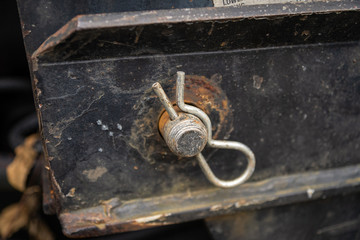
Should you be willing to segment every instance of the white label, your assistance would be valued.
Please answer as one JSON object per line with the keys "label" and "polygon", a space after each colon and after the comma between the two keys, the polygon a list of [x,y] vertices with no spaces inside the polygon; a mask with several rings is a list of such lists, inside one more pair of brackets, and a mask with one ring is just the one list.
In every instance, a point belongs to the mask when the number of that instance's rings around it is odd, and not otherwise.
{"label": "white label", "polygon": [[278,4],[297,3],[303,3],[320,2],[325,0],[213,0],[214,6],[217,7],[230,6],[249,5],[255,5],[274,4]]}

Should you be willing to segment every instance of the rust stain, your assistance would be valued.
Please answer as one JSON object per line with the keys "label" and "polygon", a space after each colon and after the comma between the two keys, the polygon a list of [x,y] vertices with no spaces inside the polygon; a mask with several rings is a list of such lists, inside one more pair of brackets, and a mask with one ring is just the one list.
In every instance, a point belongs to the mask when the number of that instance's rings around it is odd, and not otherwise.
{"label": "rust stain", "polygon": [[113,208],[119,206],[120,204],[119,200],[116,198],[111,198],[113,199],[105,200],[100,202],[103,208],[103,212],[107,217],[111,217],[112,211]]}
{"label": "rust stain", "polygon": [[133,220],[121,220],[115,216],[110,216],[100,212],[85,212],[77,211],[79,212],[67,213],[62,213],[59,218],[63,226],[66,226],[63,230],[65,235],[69,237],[92,237],[104,235],[109,234],[116,232],[126,232],[131,231],[169,224],[171,224],[163,221],[170,214],[157,214],[152,216],[140,217]]}
{"label": "rust stain", "polygon": [[[204,111],[212,119],[213,135],[213,139],[224,139],[229,135],[233,128],[232,124],[233,120],[232,113],[229,102],[225,94],[219,86],[221,79],[221,75],[214,75],[209,79],[203,76],[186,75],[184,98],[186,103],[197,107]],[[173,155],[167,146],[159,133],[158,123],[164,110],[161,104],[155,104],[152,100],[151,104],[147,104],[148,99],[157,98],[150,88],[139,101],[138,104],[133,107],[135,111],[144,112],[135,121],[132,127],[129,141],[129,145],[133,148],[137,150],[144,159],[152,164],[156,162],[156,159],[167,159],[170,161],[174,160]],[[176,109],[175,92],[175,78],[162,83],[162,84]],[[162,119],[162,123],[166,122],[166,119]]]}
{"label": "rust stain", "polygon": [[23,29],[22,33],[23,33],[24,38],[31,33],[31,30],[27,30]]}
{"label": "rust stain", "polygon": [[228,43],[228,41],[225,41],[221,43],[220,46],[221,47],[225,47]]}
{"label": "rust stain", "polygon": [[212,22],[210,30],[208,32],[209,37],[213,32],[215,23],[213,22]]}
{"label": "rust stain", "polygon": [[304,37],[304,41],[308,40],[308,39],[311,35],[309,30],[304,30],[303,32],[302,30],[301,36]]}
{"label": "rust stain", "polygon": [[[202,110],[211,118],[211,114],[216,114],[220,118],[219,122],[215,122],[212,118],[213,138],[216,139],[225,132],[225,129],[232,125],[232,114],[227,97],[218,84],[221,80],[220,76],[216,75],[209,79],[203,76],[187,75],[186,78],[184,97],[186,103],[194,105]],[[172,90],[175,91],[175,85]]]}
{"label": "rust stain", "polygon": [[[205,217],[215,219],[217,215],[238,212],[242,209],[252,209],[260,207],[278,206],[293,201],[295,196],[298,202],[309,201],[307,194],[309,189],[319,194],[312,195],[313,200],[324,196],[322,192],[328,190],[335,190],[342,186],[352,187],[359,186],[358,170],[355,170],[350,173],[346,173],[347,178],[333,179],[334,170],[325,170],[333,174],[327,174],[323,171],[304,174],[296,174],[292,176],[278,177],[257,182],[249,183],[242,186],[242,190],[237,191],[233,194],[223,189],[210,189],[197,191],[187,194],[181,193],[164,196],[152,197],[147,199],[125,202],[121,202],[117,197],[101,203],[102,205],[70,212],[65,212],[60,214],[60,219],[66,235],[73,237],[82,237],[106,235],[106,234],[136,230],[179,222],[192,220]],[[322,172],[327,177],[320,181],[313,180],[292,186],[287,183],[299,182],[295,179],[302,179],[309,175],[314,176]],[[121,211],[120,209],[127,206],[131,209],[135,206],[143,206],[147,202],[151,202],[151,209],[147,208],[139,215],[126,211]],[[162,204],[172,202],[173,203],[164,208]],[[345,170],[341,170],[347,172],[355,166],[350,166]],[[223,194],[230,194],[226,199],[222,199]]]}
{"label": "rust stain", "polygon": [[21,27],[23,36],[24,38],[31,33],[31,30],[25,29],[25,25],[23,21],[19,22],[21,23]]}
{"label": "rust stain", "polygon": [[60,206],[59,202],[61,198],[61,194],[57,191],[59,190],[54,188],[57,183],[54,177],[53,176],[53,172],[50,168],[48,160],[44,159],[44,167],[46,170],[42,173],[44,174],[43,179],[43,184],[42,188],[43,192],[43,205],[45,210],[46,208],[46,214],[54,214],[60,211]]}
{"label": "rust stain", "polygon": [[[61,188],[59,184],[54,175],[53,169],[52,171],[51,168],[48,172],[49,181],[51,190],[50,191],[51,196],[50,197],[55,200],[54,203],[50,203],[53,204],[55,207],[55,211],[58,212],[60,211],[60,206],[59,201],[61,201],[64,197],[65,199],[65,195],[62,193]],[[49,166],[49,161],[45,162],[46,165]]]}
{"label": "rust stain", "polygon": [[71,20],[57,31],[57,32],[52,35],[40,45],[40,47],[33,53],[32,58],[33,61],[37,61],[37,58],[41,55],[52,50],[52,48],[53,48],[77,30],[78,25],[78,21],[81,16],[82,15],[78,15]]}

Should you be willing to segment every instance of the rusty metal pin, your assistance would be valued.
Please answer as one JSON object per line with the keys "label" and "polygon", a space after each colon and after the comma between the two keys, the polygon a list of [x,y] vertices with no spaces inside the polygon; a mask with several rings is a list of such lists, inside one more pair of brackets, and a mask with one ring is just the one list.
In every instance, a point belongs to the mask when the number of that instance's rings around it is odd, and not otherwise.
{"label": "rusty metal pin", "polygon": [[183,113],[179,113],[179,117],[174,120],[169,120],[165,113],[165,116],[161,116],[159,125],[160,131],[166,142],[171,151],[177,155],[181,157],[192,157],[196,155],[201,152],[206,145],[207,141],[207,132],[206,128],[199,118],[191,114]]}
{"label": "rusty metal pin", "polygon": [[172,105],[166,94],[159,83],[155,82],[152,87],[155,92],[156,93],[165,109],[168,114],[168,119],[164,113],[160,120],[159,127],[160,131],[166,142],[171,151],[178,156],[183,157],[190,157],[194,156],[198,154],[203,150],[206,145],[207,141],[207,132],[206,128],[200,119],[195,116],[188,114],[182,113],[178,114]]}
{"label": "rusty metal pin", "polygon": [[164,91],[160,84],[160,83],[157,82],[153,84],[152,87],[154,91],[159,98],[161,102],[165,108],[169,115],[171,120],[177,119],[178,115],[172,105],[170,101]]}

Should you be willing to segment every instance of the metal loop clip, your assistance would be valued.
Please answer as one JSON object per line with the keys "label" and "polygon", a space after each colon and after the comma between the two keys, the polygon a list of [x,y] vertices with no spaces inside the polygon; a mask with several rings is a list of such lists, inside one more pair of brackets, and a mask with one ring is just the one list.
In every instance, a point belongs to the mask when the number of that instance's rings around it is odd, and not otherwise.
{"label": "metal loop clip", "polygon": [[[217,140],[212,139],[212,125],[210,120],[206,113],[200,109],[196,107],[189,105],[185,104],[184,99],[184,87],[185,73],[181,71],[177,72],[176,91],[176,99],[179,109],[186,113],[194,115],[200,119],[206,127],[207,131],[207,146],[212,148],[237,150],[241,152],[246,156],[247,160],[247,167],[243,173],[239,177],[232,180],[222,180],[216,177],[201,152],[196,155],[197,160],[202,170],[206,177],[210,182],[216,186],[224,188],[229,188],[234,187],[243,183],[249,179],[253,173],[255,168],[255,163],[256,163],[254,154],[249,147],[242,143],[233,141]],[[176,111],[173,108],[165,93],[158,82],[153,85],[154,92],[158,95],[166,110],[169,114],[172,120],[177,117]]]}

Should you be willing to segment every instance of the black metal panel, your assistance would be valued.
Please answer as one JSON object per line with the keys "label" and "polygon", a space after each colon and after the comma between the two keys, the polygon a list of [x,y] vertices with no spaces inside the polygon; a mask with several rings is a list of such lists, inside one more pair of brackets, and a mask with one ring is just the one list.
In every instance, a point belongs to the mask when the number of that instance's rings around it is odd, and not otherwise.
{"label": "black metal panel", "polygon": [[[195,9],[149,12],[138,14],[131,13],[81,16],[74,18],[59,31],[42,44],[34,55],[41,62],[58,62],[109,58],[146,56],[160,54],[179,54],[197,52],[223,51],[296,45],[304,44],[358,41],[360,37],[358,29],[360,22],[359,13],[345,3],[330,2],[323,14],[311,14],[317,9],[321,9],[321,4],[306,5],[302,8],[296,5],[285,5],[285,11],[283,5],[276,5],[271,8],[264,6],[250,6],[244,9],[232,8],[223,12],[213,8],[203,9]],[[339,12],[345,8],[347,11]]]}
{"label": "black metal panel", "polygon": [[[360,131],[360,33],[357,29],[360,20],[359,3],[351,1],[340,2],[252,6],[233,8],[209,8],[77,16],[47,40],[31,55],[34,89],[48,163],[48,169],[60,216],[66,233],[72,236],[85,236],[132,230],[232,212],[249,207],[261,207],[306,200],[308,188],[328,194],[335,194],[345,190],[356,191],[359,184],[358,174]],[[159,80],[170,97],[174,101],[175,72],[179,70],[187,73],[185,96],[193,105],[202,104],[212,120],[216,139],[229,139],[244,142],[254,151],[258,164],[250,183],[234,189],[224,190],[212,186],[204,177],[194,159],[179,159],[170,152],[158,132],[157,122],[163,108],[150,87]],[[223,178],[233,178],[243,170],[243,159],[234,152],[207,149],[205,154],[216,174]],[[34,41],[24,39],[30,51],[42,37],[33,34]]]}
{"label": "black metal panel", "polygon": [[[125,200],[173,193],[211,187],[194,161],[179,160],[168,151],[171,157],[161,158],[161,153],[166,147],[165,142],[160,142],[163,146],[157,149],[149,143],[142,145],[142,140],[161,139],[156,126],[162,107],[151,90],[151,84],[158,80],[164,81],[165,89],[173,97],[175,92],[171,90],[175,83],[172,76],[180,65],[180,69],[192,75],[203,75],[209,78],[216,74],[221,76],[218,83],[227,94],[233,113],[233,131],[229,138],[246,143],[256,152],[257,166],[252,181],[285,174],[336,167],[359,163],[360,102],[355,100],[359,98],[360,76],[360,47],[358,43],[338,44],[277,48],[249,51],[216,52],[205,54],[188,54],[173,56],[157,56],[129,59],[115,59],[92,62],[77,62],[66,64],[42,65],[36,74],[41,92],[39,96],[45,140],[51,167],[64,195],[74,186],[79,200],[69,199],[72,209],[84,199],[88,199],[81,206],[92,206],[102,199],[106,199],[118,194]],[[236,159],[236,152],[220,151],[209,162],[220,176],[233,177],[240,173],[239,162],[225,159]],[[141,126],[135,123],[147,117],[149,109],[154,109],[152,123]],[[107,173],[102,177],[86,177],[93,169]],[[152,137],[140,136],[148,128]],[[101,195],[92,189],[101,189]],[[141,147],[152,152],[146,154]],[[119,131],[118,124],[123,127]],[[100,120],[102,125],[96,124]]]}
{"label": "black metal panel", "polygon": [[168,1],[156,0],[121,1],[115,0],[64,0],[60,1],[46,0],[35,0],[31,1],[21,0],[17,0],[21,19],[23,35],[27,52],[29,56],[52,34],[54,33],[69,21],[77,15],[103,13],[110,13],[132,11],[140,11],[179,8],[191,8],[208,7],[213,6],[212,1],[208,0],[185,1],[179,0],[166,0]]}

